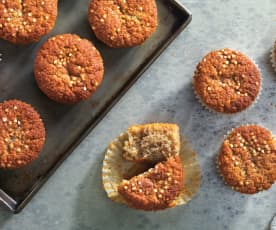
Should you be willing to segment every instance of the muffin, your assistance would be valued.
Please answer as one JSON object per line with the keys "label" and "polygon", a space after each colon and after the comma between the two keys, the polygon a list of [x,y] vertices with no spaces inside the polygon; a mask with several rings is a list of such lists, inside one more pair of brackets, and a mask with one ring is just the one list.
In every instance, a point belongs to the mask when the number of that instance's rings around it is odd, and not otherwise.
{"label": "muffin", "polygon": [[16,100],[11,100],[0,103],[0,167],[6,169],[14,169],[22,167],[28,164],[38,157],[39,152],[41,151],[45,141],[45,129],[42,121],[39,115],[32,106],[23,102]]}
{"label": "muffin", "polygon": [[213,111],[229,114],[240,112],[248,108],[256,99],[261,89],[261,75],[256,65],[250,59],[240,52],[228,49],[223,49],[219,50],[213,51],[206,55],[197,66],[193,79],[193,84],[195,92],[200,101],[208,108]]}
{"label": "muffin", "polygon": [[276,142],[270,131],[262,127],[255,125],[244,125],[246,126],[241,126],[234,129],[232,131],[223,142],[218,158],[218,167],[225,182],[235,190],[242,193],[251,194],[257,193],[257,192],[269,189],[276,180]]}
{"label": "muffin", "polygon": [[171,156],[178,155],[180,150],[180,137],[179,128],[176,124],[154,123],[155,124],[135,125],[129,127],[128,132],[128,140],[124,144],[124,150],[123,157],[127,160],[140,162],[138,161],[158,162],[166,159]]}
{"label": "muffin", "polygon": [[149,210],[157,210],[164,209],[175,206],[174,201],[181,191],[183,187],[183,169],[181,161],[179,156],[174,156],[167,159],[166,161],[156,164],[154,168],[151,168],[147,171],[128,180],[124,180],[118,187],[118,191],[127,202],[129,206],[136,209]]}
{"label": "muffin", "polygon": [[154,0],[117,0],[113,1],[99,0],[92,0],[89,7],[88,17],[91,27],[97,38],[110,47],[116,48],[125,47],[130,47],[142,44],[147,38],[149,38],[156,29],[158,24],[157,11],[157,7]]}
{"label": "muffin", "polygon": [[38,41],[42,36],[50,32],[52,29],[54,27],[57,15],[57,0],[52,0],[22,1],[6,0],[2,0],[0,3],[0,38],[4,39],[12,43],[17,44],[26,44]]}
{"label": "muffin", "polygon": [[[109,198],[116,202],[125,204],[135,209],[148,210],[157,210],[175,207],[173,206],[184,205],[196,195],[200,186],[201,176],[199,163],[196,158],[196,153],[190,147],[187,141],[182,136],[180,139],[176,138],[179,134],[179,129],[177,125],[171,124],[154,123],[152,124],[132,126],[125,132],[118,136],[115,140],[111,142],[107,149],[103,163],[102,172],[103,186]],[[125,157],[125,150],[131,138],[141,137],[140,134],[147,130],[151,133],[158,134],[152,138],[146,138],[143,140],[148,146],[147,150],[152,150],[150,146],[152,144],[154,151],[146,155],[147,159],[142,155],[134,154],[136,159]],[[170,146],[165,148],[156,141],[160,136],[160,143],[167,144],[167,140]],[[177,149],[172,145],[179,146],[179,150],[175,152],[170,151]],[[158,147],[161,150],[158,156],[157,151]],[[169,138],[164,141],[164,136]],[[133,145],[138,149],[141,147]],[[130,138],[129,132],[133,136]],[[172,138],[173,135],[177,136]],[[161,160],[156,162],[157,159]]]}
{"label": "muffin", "polygon": [[34,73],[36,81],[40,89],[51,99],[60,103],[73,104],[89,98],[97,89],[102,82],[104,70],[102,57],[99,52],[90,41],[83,39],[76,35],[70,34],[63,34],[51,38],[44,43],[36,55],[34,67]]}

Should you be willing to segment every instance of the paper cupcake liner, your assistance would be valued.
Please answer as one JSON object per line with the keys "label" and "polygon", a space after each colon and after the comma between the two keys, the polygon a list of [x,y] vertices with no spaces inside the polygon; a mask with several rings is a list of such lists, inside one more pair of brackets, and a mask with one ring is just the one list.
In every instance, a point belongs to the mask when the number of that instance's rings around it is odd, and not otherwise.
{"label": "paper cupcake liner", "polygon": [[271,224],[271,230],[276,230],[276,214],[272,220],[270,226]]}
{"label": "paper cupcake liner", "polygon": [[[226,186],[230,187],[233,191],[238,192],[240,191],[236,191],[233,186],[229,185],[224,179],[224,177],[221,172],[219,168],[219,164],[218,160],[222,145],[225,140],[234,130],[235,129],[241,126],[249,126],[254,125],[262,127],[266,129],[270,132],[273,137],[274,138],[275,138],[272,132],[266,127],[265,126],[254,123],[249,123],[245,124],[242,124],[238,126],[234,127],[228,131],[227,132],[223,137],[224,137],[223,142],[222,142],[217,154],[216,155],[215,164],[216,162],[216,169],[218,174],[221,178]],[[255,194],[260,193],[265,191],[267,190],[263,190],[255,193]],[[250,195],[255,195],[253,194],[249,194],[243,193],[241,194]]]}
{"label": "paper cupcake liner", "polygon": [[[123,159],[122,155],[124,142],[127,140],[128,136],[126,132],[125,132],[120,135],[113,141],[109,145],[106,152],[105,157],[103,162],[102,173],[103,186],[106,192],[108,197],[113,201],[126,204],[126,203],[122,196],[118,193],[117,188],[124,178],[124,176],[128,171],[134,167],[140,167],[135,163],[129,162]],[[178,198],[174,202],[175,206],[184,205],[192,199],[198,192],[200,187],[201,181],[201,171],[199,163],[197,160],[197,155],[191,148],[188,142],[182,137],[181,142],[180,157],[182,161],[185,176],[184,179],[184,185],[182,190]]]}
{"label": "paper cupcake liner", "polygon": [[260,89],[258,94],[254,101],[252,101],[251,105],[243,110],[238,112],[233,113],[229,113],[219,112],[208,106],[200,97],[197,93],[194,87],[194,85],[193,83],[193,88],[194,94],[197,99],[202,106],[203,108],[212,113],[213,113],[226,116],[232,116],[236,114],[242,113],[249,110],[250,109],[252,109],[258,101],[261,95],[262,91],[262,84],[263,80],[261,72],[261,70],[257,64],[256,63],[256,62],[251,59],[250,59],[255,65],[260,73]]}
{"label": "paper cupcake liner", "polygon": [[276,44],[276,43],[275,41],[273,48],[271,49],[270,58],[273,69],[276,71],[276,58],[274,53]]}

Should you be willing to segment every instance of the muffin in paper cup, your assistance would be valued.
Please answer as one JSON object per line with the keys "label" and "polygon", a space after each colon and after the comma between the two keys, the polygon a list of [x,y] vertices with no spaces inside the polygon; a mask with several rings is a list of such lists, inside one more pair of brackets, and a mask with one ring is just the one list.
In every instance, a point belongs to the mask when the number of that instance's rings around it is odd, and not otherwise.
{"label": "muffin in paper cup", "polygon": [[261,72],[257,64],[239,51],[232,50],[225,48],[226,49],[216,50],[209,53],[199,62],[195,71],[193,79],[193,85],[195,96],[205,109],[211,112],[227,115],[235,114],[244,111],[249,108],[252,108],[255,103],[257,102],[262,90],[261,82],[262,82]]}
{"label": "muffin in paper cup", "polygon": [[[144,171],[146,166],[142,163],[135,163],[127,161],[123,158],[123,147],[124,143],[128,138],[127,132],[125,132],[120,135],[113,141],[109,145],[107,149],[103,163],[102,172],[102,176],[103,186],[106,192],[108,197],[113,201],[126,204],[126,202],[123,198],[118,192],[117,189],[119,185],[124,179],[128,179]],[[184,205],[194,197],[198,192],[200,187],[201,181],[201,172],[199,163],[197,160],[197,155],[191,148],[189,144],[185,138],[181,137],[181,142],[180,155],[182,162],[184,173],[185,174],[184,181],[184,186],[180,194],[174,202],[176,206]]]}
{"label": "muffin in paper cup", "polygon": [[276,54],[275,56],[276,52],[276,42],[275,40],[273,47],[271,51],[270,58],[272,65],[272,66],[276,72]]}
{"label": "muffin in paper cup", "polygon": [[272,160],[276,150],[276,141],[270,130],[256,124],[246,124],[233,128],[225,135],[224,140],[218,153],[216,161],[218,172],[226,185],[231,186],[232,189],[238,192],[246,194],[254,194],[268,189],[273,185],[276,180],[276,163]]}

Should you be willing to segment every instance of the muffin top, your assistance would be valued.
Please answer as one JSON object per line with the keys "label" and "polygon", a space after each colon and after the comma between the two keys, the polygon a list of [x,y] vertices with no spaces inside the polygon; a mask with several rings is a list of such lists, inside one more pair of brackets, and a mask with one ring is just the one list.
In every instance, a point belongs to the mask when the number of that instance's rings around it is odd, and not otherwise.
{"label": "muffin top", "polygon": [[167,159],[166,161],[156,164],[155,167],[150,169],[142,174],[134,177],[129,180],[125,180],[119,185],[118,190],[122,197],[126,200],[127,204],[136,209],[149,210],[158,210],[167,208],[175,206],[174,201],[178,196],[183,188],[183,182],[184,178],[183,167],[179,156],[174,156]]}
{"label": "muffin top", "polygon": [[225,182],[238,192],[252,194],[264,190],[269,189],[276,179],[276,142],[269,130],[256,125],[248,125],[235,128],[226,138],[223,143],[218,158],[218,165]]}
{"label": "muffin top", "polygon": [[12,169],[21,167],[29,163],[37,157],[42,148],[45,141],[45,129],[42,121],[38,113],[29,105],[23,102],[16,100],[10,100],[0,104],[0,167],[5,168]]}
{"label": "muffin top", "polygon": [[228,49],[222,49],[220,50],[213,51],[206,55],[199,64],[198,64],[194,74],[193,83],[195,91],[202,103],[212,110],[223,113],[228,113],[228,114],[240,112],[249,107],[257,97],[260,91],[261,85],[261,75],[256,65],[250,59],[240,52]]}
{"label": "muffin top", "polygon": [[25,44],[37,41],[42,36],[48,33],[53,27],[55,23],[57,15],[57,0],[38,0],[34,1],[6,0],[0,0],[0,38],[2,38],[16,44]]}
{"label": "muffin top", "polygon": [[121,47],[129,47],[141,44],[154,32],[156,28],[158,23],[157,16],[157,9],[156,4],[154,0],[92,0],[90,4],[89,11],[89,21],[94,32],[98,39],[105,43],[107,45],[114,48]]}
{"label": "muffin top", "polygon": [[85,39],[81,39],[79,36],[71,34],[63,34],[51,38],[42,45],[36,56],[34,67],[35,78],[41,90],[51,99],[61,103],[76,103],[87,98],[93,94],[101,83],[104,71],[103,62],[101,55],[91,42]]}

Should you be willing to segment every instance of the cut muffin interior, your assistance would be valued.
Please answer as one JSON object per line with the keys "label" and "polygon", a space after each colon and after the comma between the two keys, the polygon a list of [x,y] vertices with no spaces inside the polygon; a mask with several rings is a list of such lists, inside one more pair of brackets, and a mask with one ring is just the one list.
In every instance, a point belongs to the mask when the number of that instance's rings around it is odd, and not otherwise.
{"label": "cut muffin interior", "polygon": [[132,163],[132,162],[128,165],[130,165],[125,171],[124,169],[123,178],[123,179],[127,179],[127,180],[132,178],[133,177],[143,173],[149,170],[149,169],[154,167],[155,165],[154,163],[142,162],[136,162]]}
{"label": "cut muffin interior", "polygon": [[139,162],[145,162],[145,161],[154,163],[162,161],[172,156],[179,154],[180,148],[180,137],[179,128],[176,124],[154,123],[155,124],[135,125],[131,126],[128,130],[128,139],[129,140],[125,141],[123,149],[124,149],[123,156],[126,160]]}
{"label": "cut muffin interior", "polygon": [[137,209],[148,210],[158,210],[167,208],[175,206],[174,200],[178,197],[180,193],[183,188],[184,182],[183,183],[184,177],[183,168],[181,160],[179,156],[173,156],[163,162],[156,164],[154,168],[152,168],[147,171],[128,180],[123,180],[118,187],[118,191],[122,197],[126,200],[127,204],[132,207]]}

